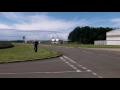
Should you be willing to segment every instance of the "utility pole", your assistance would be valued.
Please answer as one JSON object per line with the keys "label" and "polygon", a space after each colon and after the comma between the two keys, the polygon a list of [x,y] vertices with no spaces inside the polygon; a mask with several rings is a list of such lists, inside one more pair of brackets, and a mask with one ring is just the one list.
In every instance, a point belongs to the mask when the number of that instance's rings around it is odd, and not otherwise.
{"label": "utility pole", "polygon": [[23,36],[23,41],[25,44],[25,36]]}

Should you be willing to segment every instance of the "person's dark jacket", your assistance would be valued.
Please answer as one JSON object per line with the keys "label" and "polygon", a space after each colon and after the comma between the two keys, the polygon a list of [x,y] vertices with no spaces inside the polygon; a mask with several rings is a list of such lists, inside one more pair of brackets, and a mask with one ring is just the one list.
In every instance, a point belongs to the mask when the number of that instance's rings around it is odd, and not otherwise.
{"label": "person's dark jacket", "polygon": [[36,41],[33,43],[36,48],[38,44],[38,41]]}

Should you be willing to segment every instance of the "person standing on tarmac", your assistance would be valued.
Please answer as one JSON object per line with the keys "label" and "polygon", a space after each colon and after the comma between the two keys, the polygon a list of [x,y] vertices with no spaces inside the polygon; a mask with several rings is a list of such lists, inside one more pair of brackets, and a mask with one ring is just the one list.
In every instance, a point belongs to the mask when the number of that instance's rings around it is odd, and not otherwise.
{"label": "person standing on tarmac", "polygon": [[34,51],[37,52],[38,50],[38,44],[39,44],[37,40],[37,39],[33,42],[34,46]]}

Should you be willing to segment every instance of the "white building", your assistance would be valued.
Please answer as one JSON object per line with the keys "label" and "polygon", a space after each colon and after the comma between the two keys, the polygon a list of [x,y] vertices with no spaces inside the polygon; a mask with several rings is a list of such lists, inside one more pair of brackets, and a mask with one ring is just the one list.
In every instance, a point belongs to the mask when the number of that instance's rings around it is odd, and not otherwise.
{"label": "white building", "polygon": [[113,30],[106,33],[106,37],[107,45],[120,45],[120,29],[115,29],[117,30]]}
{"label": "white building", "polygon": [[58,38],[56,39],[53,38],[51,43],[54,44],[58,44],[59,43],[59,39]]}
{"label": "white building", "polygon": [[120,29],[117,29],[110,31],[106,33],[106,40],[102,40],[94,41],[94,44],[97,45],[120,45]]}
{"label": "white building", "polygon": [[51,43],[54,44],[60,44],[61,43],[62,45],[63,42],[64,41],[57,38],[55,39],[53,38]]}
{"label": "white building", "polygon": [[59,39],[58,38],[54,41],[57,41],[54,43],[58,44],[59,43]]}
{"label": "white building", "polygon": [[56,39],[52,39],[52,42],[56,41],[54,40]]}

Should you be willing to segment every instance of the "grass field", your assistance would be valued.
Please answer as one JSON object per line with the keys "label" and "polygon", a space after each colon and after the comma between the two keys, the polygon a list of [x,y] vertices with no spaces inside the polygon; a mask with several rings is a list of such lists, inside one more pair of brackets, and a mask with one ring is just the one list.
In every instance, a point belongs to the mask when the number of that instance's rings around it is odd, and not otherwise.
{"label": "grass field", "polygon": [[120,48],[119,44],[118,46],[114,45],[99,45],[87,44],[51,44],[57,46],[62,46],[73,47],[77,47],[90,48]]}
{"label": "grass field", "polygon": [[0,49],[0,62],[5,62],[14,61],[21,60],[25,60],[40,59],[38,58],[42,59],[40,58],[46,58],[59,55],[62,53],[51,50],[43,48],[39,46],[38,51],[37,53],[34,52],[33,45],[21,44],[12,44],[15,46],[11,48]]}

